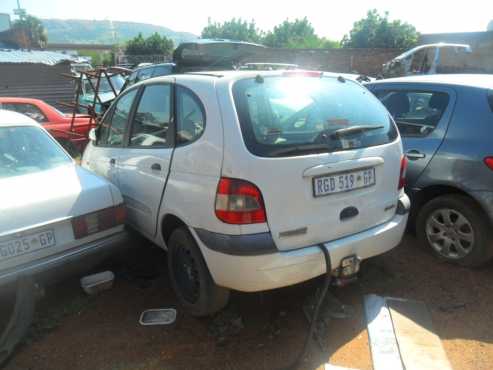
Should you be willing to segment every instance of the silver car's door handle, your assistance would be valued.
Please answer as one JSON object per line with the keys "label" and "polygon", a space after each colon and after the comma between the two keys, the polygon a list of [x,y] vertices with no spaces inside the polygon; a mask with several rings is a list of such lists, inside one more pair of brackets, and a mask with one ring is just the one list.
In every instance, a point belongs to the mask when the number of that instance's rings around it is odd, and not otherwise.
{"label": "silver car's door handle", "polygon": [[109,162],[111,166],[114,166],[116,162],[117,161],[113,158],[111,158]]}
{"label": "silver car's door handle", "polygon": [[423,159],[427,156],[425,154],[420,152],[416,150],[411,150],[406,153],[406,157],[411,160]]}

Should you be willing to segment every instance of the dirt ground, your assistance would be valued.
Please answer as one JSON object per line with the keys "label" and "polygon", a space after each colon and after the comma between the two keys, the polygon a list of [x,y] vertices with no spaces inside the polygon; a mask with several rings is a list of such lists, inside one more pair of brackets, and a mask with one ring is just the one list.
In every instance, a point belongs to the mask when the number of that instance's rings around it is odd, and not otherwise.
{"label": "dirt ground", "polygon": [[[307,322],[302,311],[302,304],[306,297],[316,289],[318,281],[275,291],[255,294],[233,294],[230,304],[224,312],[213,318],[196,319],[184,314],[180,308],[177,321],[172,327],[142,327],[138,322],[141,311],[149,308],[176,307],[176,302],[166,275],[166,255],[137,238],[133,243],[138,248],[128,252],[109,266],[117,275],[114,288],[95,297],[87,297],[81,292],[76,279],[48,289],[47,297],[40,303],[36,320],[28,337],[15,354],[4,370],[112,370],[245,369],[281,369],[289,364],[301,350],[307,330]],[[365,322],[362,310],[362,296],[368,293],[423,300],[431,311],[435,328],[440,337],[454,369],[467,370],[490,370],[493,362],[493,265],[479,270],[469,270],[439,262],[417,246],[416,240],[408,235],[400,246],[387,254],[367,261],[363,265],[359,281],[350,286],[333,291],[344,303],[353,305],[355,312],[351,319],[331,321],[328,336],[329,346],[323,349],[313,340],[304,366],[306,370],[320,369],[323,362],[359,369],[372,369]]]}

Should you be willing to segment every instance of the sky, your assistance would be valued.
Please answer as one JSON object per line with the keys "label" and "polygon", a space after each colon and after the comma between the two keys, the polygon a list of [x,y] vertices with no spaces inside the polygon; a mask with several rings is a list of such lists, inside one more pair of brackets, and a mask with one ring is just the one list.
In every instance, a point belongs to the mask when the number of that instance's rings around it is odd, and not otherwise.
{"label": "sky", "polygon": [[[398,19],[412,24],[422,33],[485,31],[489,22],[493,19],[493,0],[407,0],[344,0],[340,1],[322,0],[285,1],[279,2],[272,0],[230,0],[172,1],[140,0],[136,1],[114,0],[20,0],[21,6],[31,14],[41,18],[82,19],[89,19],[144,22],[167,27],[177,31],[187,31],[199,35],[203,27],[207,25],[209,16],[213,21],[225,21],[237,16],[247,20],[254,19],[258,27],[264,30],[269,30],[286,19],[302,18],[306,16],[313,25],[317,34],[331,39],[340,40],[344,34],[348,33],[354,22],[364,17],[369,8],[375,8],[382,12],[388,11],[390,19]],[[0,13],[12,13],[12,9],[17,6],[16,0],[0,0]]]}

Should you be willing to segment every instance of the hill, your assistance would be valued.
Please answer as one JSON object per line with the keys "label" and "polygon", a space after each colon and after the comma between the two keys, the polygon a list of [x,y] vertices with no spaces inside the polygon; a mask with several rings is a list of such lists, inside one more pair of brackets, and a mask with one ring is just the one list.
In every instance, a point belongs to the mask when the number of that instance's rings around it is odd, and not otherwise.
{"label": "hill", "polygon": [[119,43],[124,42],[134,37],[140,32],[146,37],[156,32],[167,37],[172,39],[175,45],[177,45],[182,42],[197,39],[196,35],[186,32],[176,32],[166,27],[143,23],[127,22],[104,20],[79,20],[71,19],[67,20],[53,19],[42,19],[42,22],[47,31],[49,43],[85,43],[108,44]]}

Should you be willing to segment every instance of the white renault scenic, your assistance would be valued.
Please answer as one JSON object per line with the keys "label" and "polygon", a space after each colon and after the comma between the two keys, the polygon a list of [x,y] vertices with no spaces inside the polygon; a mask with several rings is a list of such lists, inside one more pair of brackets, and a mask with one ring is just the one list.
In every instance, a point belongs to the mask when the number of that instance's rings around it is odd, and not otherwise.
{"label": "white renault scenic", "polygon": [[383,105],[358,83],[336,75],[309,71],[231,71],[175,75],[147,80],[125,91],[112,105],[98,129],[91,133],[91,142],[84,153],[82,165],[108,178],[121,189],[127,208],[129,224],[149,239],[167,250],[170,278],[179,300],[190,313],[199,316],[211,314],[227,304],[230,289],[248,292],[267,290],[299,283],[326,273],[326,267],[320,247],[326,248],[330,255],[335,277],[348,277],[357,271],[360,260],[386,252],[400,242],[406,225],[409,201],[403,190],[406,165],[398,132],[394,123]]}

